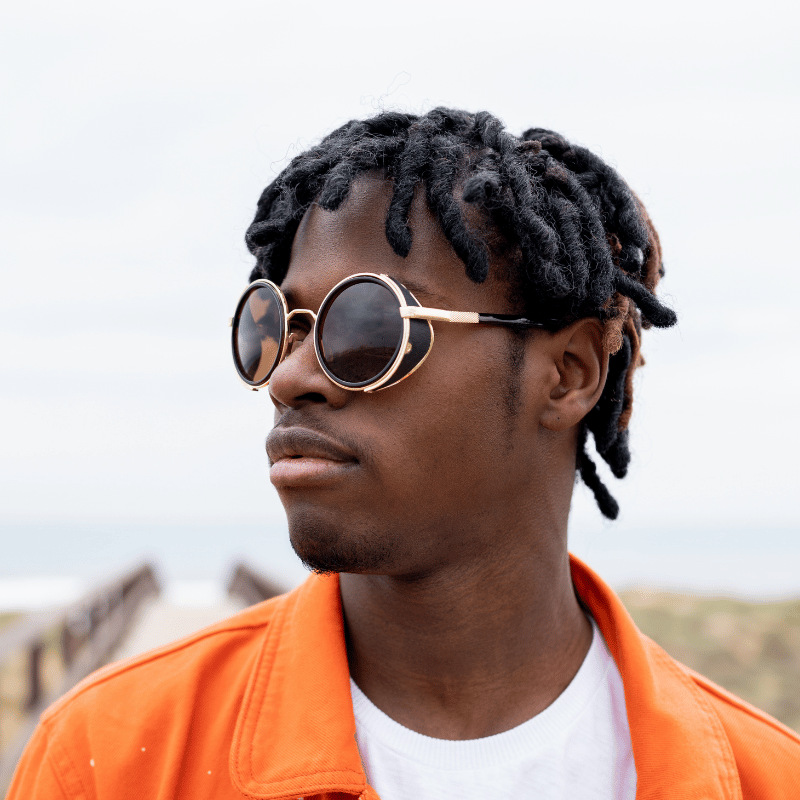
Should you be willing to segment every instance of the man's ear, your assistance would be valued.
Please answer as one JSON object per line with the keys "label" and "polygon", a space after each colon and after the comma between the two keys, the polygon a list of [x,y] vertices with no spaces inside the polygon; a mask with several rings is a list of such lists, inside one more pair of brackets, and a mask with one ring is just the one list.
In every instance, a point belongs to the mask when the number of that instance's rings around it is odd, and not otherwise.
{"label": "man's ear", "polygon": [[551,387],[549,397],[539,421],[545,428],[557,432],[564,431],[580,422],[598,401],[605,385],[608,370],[609,354],[603,349],[603,326],[597,318],[584,318],[555,333],[552,351],[559,380]]}

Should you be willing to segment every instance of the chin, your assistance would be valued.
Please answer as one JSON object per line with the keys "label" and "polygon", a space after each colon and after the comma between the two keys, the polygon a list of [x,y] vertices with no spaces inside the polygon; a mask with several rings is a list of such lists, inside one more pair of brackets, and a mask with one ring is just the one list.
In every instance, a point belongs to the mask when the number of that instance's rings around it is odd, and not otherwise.
{"label": "chin", "polygon": [[344,531],[340,528],[302,514],[289,516],[290,542],[295,552],[307,568],[317,573],[324,574],[341,572],[359,574],[388,574],[393,572],[399,551],[399,537],[395,537],[383,530],[358,530],[352,527]]}

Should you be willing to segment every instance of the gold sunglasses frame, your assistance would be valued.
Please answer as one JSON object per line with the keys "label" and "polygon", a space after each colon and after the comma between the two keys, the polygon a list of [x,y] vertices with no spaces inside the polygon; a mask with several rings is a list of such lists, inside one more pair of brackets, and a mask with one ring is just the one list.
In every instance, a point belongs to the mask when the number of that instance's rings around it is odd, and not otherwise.
{"label": "gold sunglasses frame", "polygon": [[[333,384],[349,391],[375,392],[398,384],[414,373],[426,360],[433,346],[435,335],[431,322],[436,321],[466,324],[478,324],[482,323],[514,326],[520,328],[547,328],[552,326],[511,315],[500,315],[463,311],[454,311],[424,307],[406,287],[387,275],[372,273],[355,273],[340,281],[326,294],[317,312],[307,309],[289,310],[284,294],[276,284],[267,279],[258,279],[250,283],[241,296],[237,304],[237,317],[241,312],[244,299],[253,288],[260,286],[269,287],[280,300],[284,323],[279,344],[279,354],[266,378],[255,384],[244,379],[237,365],[237,374],[244,385],[255,392],[267,385],[274,371],[285,358],[292,343],[292,335],[289,331],[289,323],[295,315],[309,315],[314,323],[311,333],[318,365]],[[403,322],[402,338],[390,368],[370,384],[358,386],[350,386],[337,379],[325,365],[320,348],[320,338],[317,331],[319,313],[341,286],[358,278],[367,278],[388,288],[398,300],[400,316]],[[411,319],[427,321],[430,331],[430,344],[415,366],[395,382],[391,380],[409,353],[410,323]],[[234,364],[237,364],[234,317],[230,319]],[[409,305],[403,291],[407,293],[417,305]]]}

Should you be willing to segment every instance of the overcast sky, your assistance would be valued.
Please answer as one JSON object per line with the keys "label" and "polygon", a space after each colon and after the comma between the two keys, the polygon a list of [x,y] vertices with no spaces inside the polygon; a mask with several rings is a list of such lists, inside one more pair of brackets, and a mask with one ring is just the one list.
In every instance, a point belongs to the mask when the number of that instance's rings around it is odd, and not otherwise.
{"label": "overcast sky", "polygon": [[[243,390],[230,363],[227,321],[251,269],[243,237],[261,190],[293,155],[345,121],[390,108],[421,112],[437,105],[491,110],[515,133],[533,125],[552,128],[595,150],[617,167],[646,203],[661,234],[667,270],[661,289],[680,316],[680,328],[645,335],[646,368],[639,372],[632,436],[635,460],[628,478],[611,486],[622,507],[619,531],[736,526],[799,528],[797,455],[800,450],[797,298],[800,289],[796,239],[799,179],[797,6],[788,2],[553,3],[307,2],[28,2],[5,7],[0,32],[2,81],[0,262],[1,524],[97,522],[279,524],[283,511],[268,481],[263,442],[272,418],[268,395]],[[582,487],[575,500],[575,530],[608,529]]]}

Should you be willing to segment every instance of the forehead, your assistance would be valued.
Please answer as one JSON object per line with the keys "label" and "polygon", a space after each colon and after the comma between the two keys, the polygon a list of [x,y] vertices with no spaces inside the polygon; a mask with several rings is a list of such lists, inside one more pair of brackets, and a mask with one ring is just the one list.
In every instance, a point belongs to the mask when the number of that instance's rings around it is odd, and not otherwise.
{"label": "forehead", "polygon": [[294,238],[289,267],[281,287],[292,305],[316,308],[330,289],[343,278],[358,272],[385,273],[399,280],[420,297],[422,302],[460,310],[503,311],[507,305],[505,284],[492,274],[483,284],[476,284],[466,276],[463,264],[446,238],[438,221],[427,208],[422,189],[416,191],[409,218],[413,241],[409,255],[404,258],[394,253],[386,237],[385,224],[392,193],[392,183],[378,176],[366,175],[354,182],[344,203],[334,212],[326,211],[314,204],[305,215]]}

